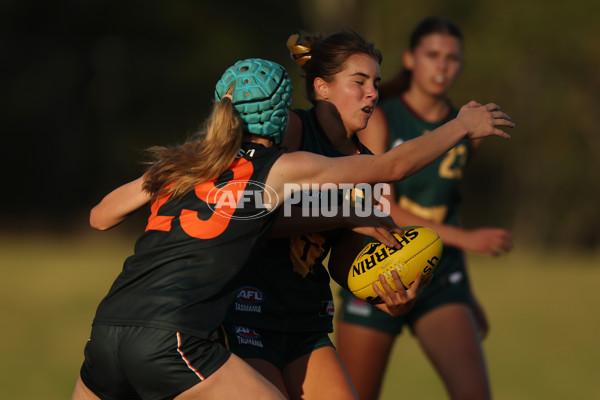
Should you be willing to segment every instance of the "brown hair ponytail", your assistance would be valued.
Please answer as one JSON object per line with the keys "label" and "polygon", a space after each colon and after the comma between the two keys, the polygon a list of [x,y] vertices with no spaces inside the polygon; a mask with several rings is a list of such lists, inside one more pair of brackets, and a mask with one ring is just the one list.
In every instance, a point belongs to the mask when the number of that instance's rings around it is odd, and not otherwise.
{"label": "brown hair ponytail", "polygon": [[286,43],[292,58],[305,72],[306,95],[313,104],[317,101],[314,86],[314,79],[319,77],[328,82],[333,81],[335,75],[344,69],[346,61],[354,54],[365,54],[371,57],[380,64],[382,60],[381,52],[375,48],[373,43],[369,42],[353,30],[347,29],[325,37],[319,34],[308,34],[303,32],[299,35],[291,35]]}

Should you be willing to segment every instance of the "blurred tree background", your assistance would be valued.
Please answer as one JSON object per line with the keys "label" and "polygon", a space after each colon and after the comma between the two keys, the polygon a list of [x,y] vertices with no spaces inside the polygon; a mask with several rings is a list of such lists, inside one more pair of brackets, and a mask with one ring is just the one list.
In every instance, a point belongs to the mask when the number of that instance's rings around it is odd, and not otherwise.
{"label": "blurred tree background", "polygon": [[465,183],[465,225],[500,225],[515,231],[519,247],[529,246],[596,250],[599,243],[600,139],[597,129],[600,106],[600,51],[597,42],[600,37],[600,1],[576,0],[567,3],[554,0],[506,0],[502,2],[426,0],[394,1],[339,0],[169,1],[58,0],[54,1],[6,0],[0,3],[2,90],[1,114],[3,187],[0,230],[6,231],[72,232],[86,227],[89,209],[109,190],[143,173],[144,147],[178,143],[207,116],[215,83],[225,68],[240,58],[255,57],[269,58],[288,67],[296,86],[293,107],[307,107],[299,68],[291,63],[284,43],[289,35],[301,29],[329,33],[347,26],[363,34],[383,51],[382,78],[391,78],[401,67],[401,51],[406,47],[410,31],[419,20],[430,15],[442,15],[457,22],[465,35],[465,68],[450,96],[457,107],[472,99],[500,104],[518,124],[511,141],[486,140]]}

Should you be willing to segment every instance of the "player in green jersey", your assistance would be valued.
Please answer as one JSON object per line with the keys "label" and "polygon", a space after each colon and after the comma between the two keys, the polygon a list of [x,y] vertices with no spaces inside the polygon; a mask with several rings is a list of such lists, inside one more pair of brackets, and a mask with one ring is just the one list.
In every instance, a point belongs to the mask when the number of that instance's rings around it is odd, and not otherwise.
{"label": "player in green jersey", "polygon": [[[474,398],[485,399],[491,395],[483,355],[479,341],[487,332],[487,324],[484,313],[473,296],[467,274],[463,251],[470,251],[495,256],[510,250],[512,246],[512,235],[505,230],[498,228],[462,229],[459,225],[460,199],[460,184],[469,155],[477,145],[476,141],[461,140],[455,147],[418,173],[394,184],[390,199],[392,216],[400,226],[415,225],[428,226],[439,233],[444,243],[444,253],[431,281],[420,296],[413,309],[406,316],[392,317],[344,292],[342,312],[336,327],[339,354],[347,367],[361,399],[377,399],[391,349],[404,324],[408,325],[441,376],[452,399]],[[462,34],[452,22],[441,18],[428,18],[418,25],[411,37],[409,49],[403,54],[404,69],[397,79],[382,85],[381,100],[368,126],[359,136],[375,153],[380,153],[437,128],[456,116],[456,111],[445,96],[459,73],[462,61]]]}
{"label": "player in green jersey", "polygon": [[[305,231],[292,230],[289,237],[270,239],[249,262],[249,268],[244,269],[238,279],[238,294],[226,319],[226,331],[232,351],[246,360],[292,399],[319,399],[346,400],[358,397],[329,337],[333,329],[334,304],[330,286],[330,274],[341,286],[346,286],[348,269],[354,257],[363,248],[364,236],[345,229],[328,229],[336,220],[325,218],[319,226],[314,225]],[[375,47],[355,32],[348,30],[325,36],[305,34],[291,36],[288,43],[292,56],[301,66],[306,76],[306,93],[313,106],[310,110],[295,109],[290,114],[290,122],[282,144],[285,152],[306,151],[331,157],[341,157],[354,154],[372,154],[358,139],[355,133],[365,127],[377,100],[381,55]],[[409,309],[414,301],[418,288],[417,284],[402,298],[398,298],[395,304],[385,305],[386,311],[400,314]],[[257,340],[248,341],[246,337],[249,330]],[[331,253],[327,266],[323,261]],[[248,293],[254,294],[249,303]]]}

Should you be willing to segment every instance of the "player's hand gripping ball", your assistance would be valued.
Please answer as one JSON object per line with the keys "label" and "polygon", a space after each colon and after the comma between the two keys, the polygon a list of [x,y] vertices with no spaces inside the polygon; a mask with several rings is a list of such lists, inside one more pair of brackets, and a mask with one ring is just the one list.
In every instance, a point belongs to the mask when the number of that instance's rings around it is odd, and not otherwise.
{"label": "player's hand gripping ball", "polygon": [[414,282],[419,272],[423,272],[422,283],[426,280],[436,267],[441,257],[443,247],[441,238],[436,232],[428,228],[420,226],[408,226],[402,228],[404,235],[393,234],[402,246],[398,249],[388,247],[378,241],[374,241],[365,246],[355,259],[349,272],[348,279],[348,285],[351,292],[357,297],[372,303],[376,303],[382,301],[372,287],[373,282],[383,291],[379,279],[379,274],[383,275],[392,288],[395,288],[391,271],[396,270],[405,289],[409,288]]}

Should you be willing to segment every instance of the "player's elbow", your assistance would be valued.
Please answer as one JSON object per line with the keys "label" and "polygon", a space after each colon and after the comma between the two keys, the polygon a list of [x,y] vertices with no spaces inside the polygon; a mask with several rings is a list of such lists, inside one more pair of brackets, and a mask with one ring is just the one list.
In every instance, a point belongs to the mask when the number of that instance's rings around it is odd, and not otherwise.
{"label": "player's elbow", "polygon": [[375,163],[373,163],[375,171],[377,171],[379,178],[379,182],[390,182],[399,181],[408,177],[412,173],[414,173],[413,168],[413,162],[407,157],[402,158],[394,157],[389,152],[375,156]]}
{"label": "player's elbow", "polygon": [[94,229],[102,231],[104,231],[110,228],[111,226],[105,223],[104,222],[96,208],[95,206],[90,212],[89,220],[90,226]]}
{"label": "player's elbow", "polygon": [[392,174],[393,176],[392,181],[399,181],[406,178],[415,172],[413,172],[410,163],[398,162],[393,164],[392,170]]}

